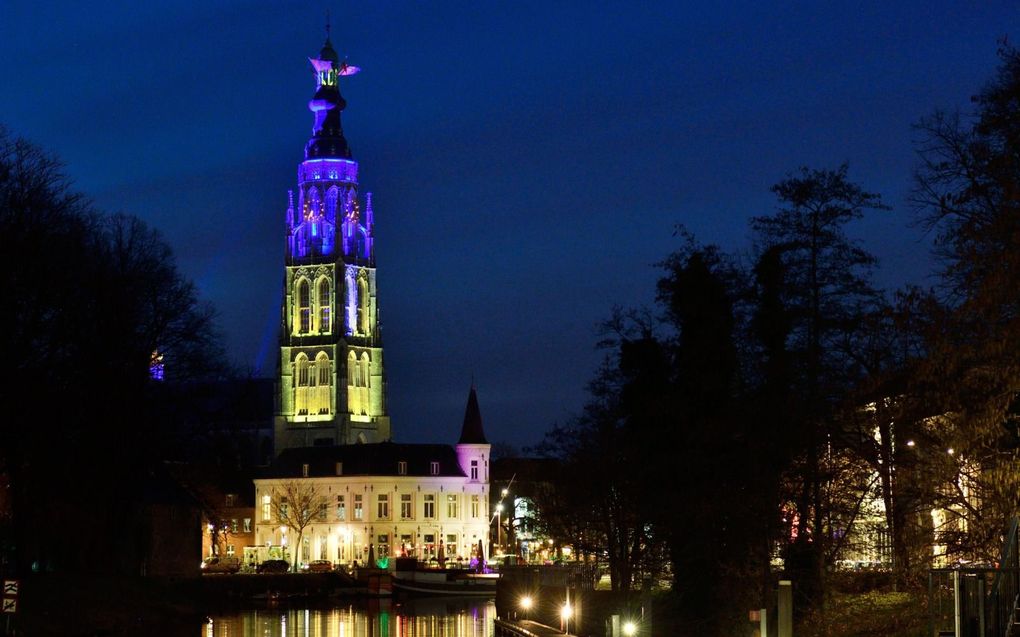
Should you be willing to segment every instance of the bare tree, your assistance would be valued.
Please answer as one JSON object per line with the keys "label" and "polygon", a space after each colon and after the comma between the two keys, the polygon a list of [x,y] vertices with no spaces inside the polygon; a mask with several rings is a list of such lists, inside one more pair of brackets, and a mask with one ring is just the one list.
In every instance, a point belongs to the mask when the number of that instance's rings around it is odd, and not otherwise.
{"label": "bare tree", "polygon": [[311,482],[300,480],[290,480],[275,488],[271,502],[274,517],[286,526],[296,532],[292,569],[296,571],[302,546],[302,538],[305,530],[314,520],[322,518],[321,513],[327,505],[327,501],[317,485]]}

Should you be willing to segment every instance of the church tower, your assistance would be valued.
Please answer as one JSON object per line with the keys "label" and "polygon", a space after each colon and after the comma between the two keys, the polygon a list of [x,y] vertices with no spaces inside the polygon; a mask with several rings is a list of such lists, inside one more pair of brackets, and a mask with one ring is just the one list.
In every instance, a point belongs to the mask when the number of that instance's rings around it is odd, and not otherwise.
{"label": "church tower", "polygon": [[369,192],[361,202],[358,193],[358,168],[342,131],[341,112],[347,105],[339,90],[339,79],[357,73],[359,69],[340,60],[330,41],[328,36],[317,58],[309,60],[315,75],[316,91],[308,106],[314,115],[313,130],[297,172],[297,194],[291,191],[286,216],[287,235],[275,430],[275,454],[292,447],[382,442],[390,439],[390,421],[386,414],[384,370],[377,298],[372,198]]}

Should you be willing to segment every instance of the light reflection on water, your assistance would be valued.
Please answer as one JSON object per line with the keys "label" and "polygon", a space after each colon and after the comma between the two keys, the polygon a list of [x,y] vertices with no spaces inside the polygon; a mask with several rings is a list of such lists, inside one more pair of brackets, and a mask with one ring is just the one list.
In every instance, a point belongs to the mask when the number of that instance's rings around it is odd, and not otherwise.
{"label": "light reflection on water", "polygon": [[211,621],[202,628],[201,637],[492,637],[494,633],[495,606],[491,600],[448,598],[422,598],[402,601],[385,599],[351,603],[336,606],[301,609],[285,608],[234,611],[229,613],[211,615]]}

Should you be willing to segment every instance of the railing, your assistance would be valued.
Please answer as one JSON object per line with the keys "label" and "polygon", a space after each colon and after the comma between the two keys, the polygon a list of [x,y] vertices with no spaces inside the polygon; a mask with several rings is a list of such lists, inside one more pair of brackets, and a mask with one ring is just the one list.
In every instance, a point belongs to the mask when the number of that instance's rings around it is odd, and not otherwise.
{"label": "railing", "polygon": [[1020,591],[1020,547],[1018,543],[1018,518],[1013,518],[997,565],[986,567],[961,567],[953,569],[932,569],[929,573],[929,611],[930,635],[954,635],[958,637],[1020,637],[1012,632]]}

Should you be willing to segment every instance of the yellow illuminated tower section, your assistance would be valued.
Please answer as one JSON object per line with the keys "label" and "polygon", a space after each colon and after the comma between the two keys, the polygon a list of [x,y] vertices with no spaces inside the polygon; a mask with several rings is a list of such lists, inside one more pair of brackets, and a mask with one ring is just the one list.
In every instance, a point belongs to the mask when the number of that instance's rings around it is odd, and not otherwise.
{"label": "yellow illuminated tower section", "polygon": [[340,61],[328,38],[317,58],[309,60],[315,75],[316,91],[308,106],[314,115],[313,133],[305,148],[305,158],[298,168],[298,192],[291,192],[286,217],[287,238],[275,439],[276,454],[291,447],[382,442],[390,439],[390,422],[386,414],[384,370],[377,298],[372,197],[358,198],[358,164],[353,160],[341,126],[341,113],[347,104],[338,90],[341,78],[355,74],[359,69]]}

